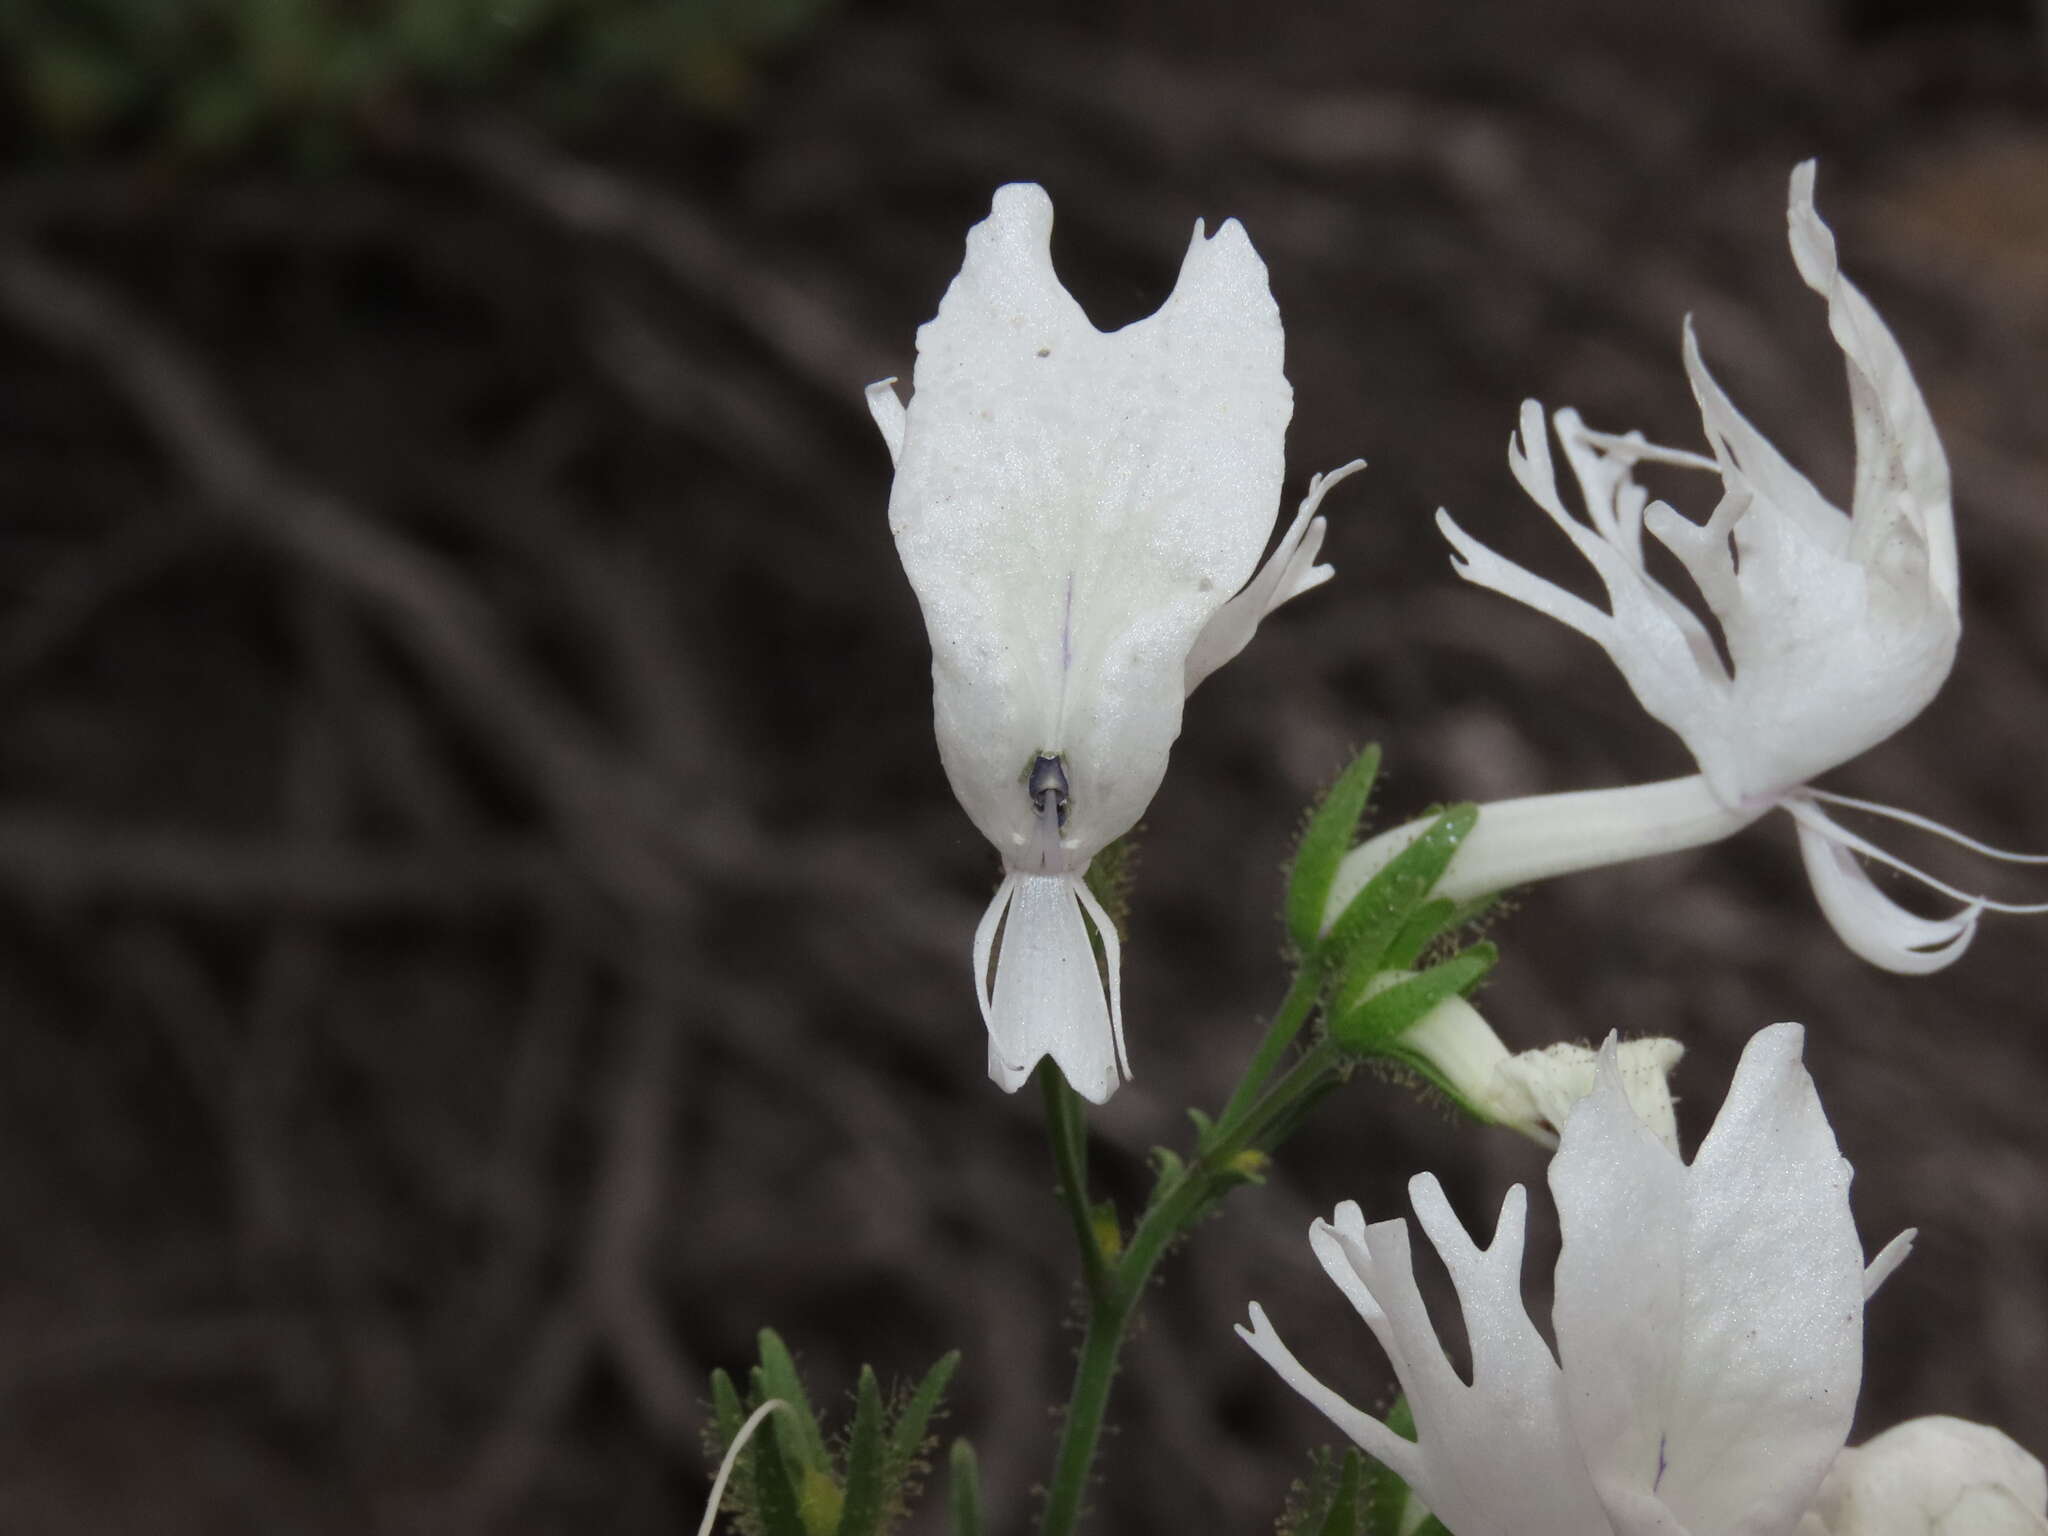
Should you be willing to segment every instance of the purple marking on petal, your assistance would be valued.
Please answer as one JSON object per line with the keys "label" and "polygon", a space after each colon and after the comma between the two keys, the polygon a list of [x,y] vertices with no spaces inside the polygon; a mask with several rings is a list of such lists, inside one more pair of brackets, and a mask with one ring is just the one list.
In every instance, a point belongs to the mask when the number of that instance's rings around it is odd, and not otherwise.
{"label": "purple marking on petal", "polygon": [[1668,1468],[1666,1453],[1668,1442],[1668,1434],[1660,1434],[1657,1472],[1652,1487],[1653,1494],[1660,1488],[1662,1478]]}
{"label": "purple marking on petal", "polygon": [[1062,625],[1061,650],[1061,669],[1063,673],[1071,668],[1071,621],[1074,577],[1071,571],[1066,581]]}

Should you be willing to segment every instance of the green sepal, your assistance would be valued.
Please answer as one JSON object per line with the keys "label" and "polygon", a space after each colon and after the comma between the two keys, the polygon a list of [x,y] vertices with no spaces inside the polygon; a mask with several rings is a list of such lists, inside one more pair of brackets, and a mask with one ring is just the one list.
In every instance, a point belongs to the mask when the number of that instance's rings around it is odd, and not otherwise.
{"label": "green sepal", "polygon": [[1447,898],[1430,898],[1418,906],[1387,948],[1382,958],[1384,970],[1406,970],[1414,968],[1428,945],[1453,924],[1458,912],[1458,905]]}
{"label": "green sepal", "polygon": [[1176,1152],[1164,1146],[1154,1146],[1150,1151],[1149,1158],[1159,1182],[1177,1181],[1186,1175],[1186,1161]]}
{"label": "green sepal", "polygon": [[786,1454],[802,1466],[830,1474],[831,1466],[824,1439],[786,1344],[772,1328],[762,1328],[757,1336],[760,1354],[759,1374],[766,1388],[761,1397],[779,1397],[789,1405],[790,1412],[785,1421]]}
{"label": "green sepal", "polygon": [[1198,1108],[1190,1107],[1185,1111],[1197,1133],[1198,1139],[1206,1140],[1213,1130],[1213,1118]]}
{"label": "green sepal", "polygon": [[836,1530],[838,1536],[873,1536],[879,1529],[885,1508],[887,1441],[884,1424],[884,1408],[879,1384],[872,1369],[864,1364],[857,1384],[855,1414],[847,1445],[844,1497]]}
{"label": "green sepal", "polygon": [[1346,1451],[1337,1489],[1328,1513],[1321,1525],[1319,1536],[1358,1536],[1360,1515],[1359,1502],[1364,1471],[1363,1459],[1357,1449],[1351,1448]]}
{"label": "green sepal", "polygon": [[1370,745],[1344,771],[1306,820],[1290,870],[1286,895],[1286,920],[1290,937],[1303,953],[1313,952],[1322,931],[1325,907],[1340,864],[1350,849],[1379,770],[1381,755],[1378,745]]}
{"label": "green sepal", "polygon": [[977,1459],[970,1443],[964,1438],[957,1438],[952,1445],[949,1461],[950,1478],[948,1499],[952,1536],[982,1536],[983,1523]]}
{"label": "green sepal", "polygon": [[931,1420],[961,1358],[960,1351],[954,1350],[941,1357],[927,1372],[897,1416],[890,1438],[890,1486],[899,1486],[910,1476],[921,1460]]}
{"label": "green sepal", "polygon": [[[751,1464],[753,1487],[752,1512],[765,1536],[811,1536],[801,1519],[799,1494],[801,1459],[784,1457],[784,1428],[790,1421],[784,1414],[771,1413],[761,1421],[747,1447],[747,1459]],[[752,1373],[753,1392],[757,1403],[778,1395],[768,1390],[766,1375],[758,1366]]]}
{"label": "green sepal", "polygon": [[[1402,1527],[1413,1495],[1406,1483],[1388,1467],[1374,1459],[1366,1469],[1363,1536],[1403,1536]],[[1415,1440],[1412,1411],[1405,1396],[1398,1396],[1384,1418],[1387,1427],[1403,1439]]]}
{"label": "green sepal", "polygon": [[746,1414],[746,1409],[730,1376],[722,1367],[713,1370],[710,1379],[716,1433],[721,1450],[729,1446],[742,1428]]}
{"label": "green sepal", "polygon": [[1467,803],[1445,809],[1410,845],[1392,858],[1356,895],[1332,925],[1316,955],[1326,970],[1340,977],[1331,1002],[1331,1014],[1340,1015],[1355,1005],[1371,977],[1390,968],[1385,962],[1388,953],[1430,893],[1478,818],[1478,806]]}
{"label": "green sepal", "polygon": [[1483,941],[1374,994],[1334,1021],[1331,1035],[1347,1050],[1371,1054],[1387,1054],[1397,1050],[1399,1038],[1433,1008],[1452,996],[1468,994],[1493,969],[1498,959],[1497,946]]}

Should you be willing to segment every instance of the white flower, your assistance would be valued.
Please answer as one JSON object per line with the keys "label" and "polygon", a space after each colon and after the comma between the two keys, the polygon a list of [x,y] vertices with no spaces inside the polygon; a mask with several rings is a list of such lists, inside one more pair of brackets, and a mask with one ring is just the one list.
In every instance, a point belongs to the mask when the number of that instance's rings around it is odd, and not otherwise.
{"label": "white flower", "polygon": [[[1718,839],[1779,806],[1794,817],[1808,874],[1827,918],[1855,953],[1892,971],[1929,972],[1957,958],[1972,939],[1981,910],[2038,911],[1968,895],[1912,869],[1837,823],[1822,807],[1827,802],[1907,822],[1994,856],[2041,862],[1983,847],[1911,814],[1814,790],[1808,781],[1888,737],[1926,707],[1950,671],[1961,629],[1948,468],[1928,411],[1895,339],[1859,290],[1839,273],[1834,237],[1813,209],[1813,162],[1792,174],[1788,219],[1791,250],[1803,280],[1827,301],[1830,326],[1847,366],[1857,451],[1851,511],[1834,508],[1739,412],[1704,367],[1689,319],[1683,356],[1712,452],[1711,458],[1590,430],[1567,408],[1553,422],[1591,523],[1572,515],[1561,498],[1540,405],[1527,401],[1508,456],[1515,478],[1593,567],[1608,594],[1606,611],[1499,556],[1438,512],[1460,574],[1567,624],[1605,648],[1646,710],[1685,740],[1701,776],[1617,792],[1533,798],[1485,808],[1438,890],[1456,896]],[[1704,524],[1650,499],[1633,477],[1644,461],[1707,470],[1720,476],[1722,497]],[[1857,855],[1895,866],[1962,904],[1950,917],[1929,921],[1896,905],[1874,885]],[[1704,623],[1647,568],[1645,531],[1678,558],[1718,623],[1727,661]],[[1357,852],[1332,893],[1333,910],[1418,830],[1403,827]]]}
{"label": "white flower", "polygon": [[[1040,187],[1001,187],[934,319],[920,329],[913,393],[906,410],[887,380],[867,395],[896,467],[889,522],[932,640],[936,737],[953,792],[1002,857],[1006,875],[975,937],[976,983],[990,1036],[990,1076],[1011,1091],[1049,1054],[1079,1092],[1100,1103],[1130,1071],[1122,1043],[1117,934],[1083,880],[1094,854],[1137,822],[1160,783],[1188,691],[1242,648],[1265,613],[1332,574],[1314,563],[1324,528],[1315,511],[1323,492],[1357,465],[1318,480],[1263,571],[1253,576],[1277,513],[1292,393],[1282,370],[1283,331],[1261,261],[1235,220],[1207,239],[1199,222],[1172,295],[1157,313],[1109,335],[1098,331],[1056,278],[1050,258],[1051,203]],[[1109,963],[1106,994],[1086,926],[1092,922]]]}
{"label": "white flower", "polygon": [[[1562,1043],[1510,1056],[1494,1068],[1490,1097],[1499,1119],[1554,1147],[1575,1105],[1597,1087],[1599,1054],[1583,1044]],[[1631,1111],[1673,1156],[1679,1155],[1678,1129],[1669,1078],[1684,1054],[1684,1046],[1672,1038],[1648,1037],[1620,1042],[1614,1057]]]}
{"label": "white flower", "polygon": [[[1553,1149],[1574,1104],[1595,1088],[1597,1053],[1587,1046],[1567,1042],[1512,1055],[1482,1015],[1463,997],[1453,996],[1436,1005],[1399,1036],[1393,1049],[1479,1118],[1517,1131]],[[1677,1127],[1668,1078],[1683,1055],[1683,1045],[1668,1038],[1645,1038],[1619,1043],[1617,1064],[1632,1108],[1660,1141],[1677,1154]],[[1413,972],[1390,972],[1377,979],[1366,995],[1408,979]]]}
{"label": "white flower", "polygon": [[1803,1536],[2048,1536],[2048,1479],[2041,1462],[1995,1428],[1937,1415],[1908,1421],[1841,1453],[1822,1488]]}
{"label": "white flower", "polygon": [[1688,1167],[1631,1108],[1612,1037],[1600,1055],[1597,1086],[1571,1111],[1549,1178],[1564,1237],[1555,1277],[1556,1357],[1526,1313],[1519,1293],[1526,1199],[1519,1185],[1508,1193],[1490,1248],[1475,1246],[1430,1175],[1410,1182],[1413,1209],[1454,1280],[1472,1354],[1471,1382],[1461,1379],[1438,1341],[1413,1274],[1406,1221],[1367,1223],[1351,1202],[1311,1229],[1312,1248],[1385,1349],[1414,1414],[1416,1438],[1408,1441],[1331,1392],[1290,1354],[1255,1303],[1242,1338],[1361,1447],[1404,1479],[1455,1536],[1791,1536],[1846,1439],[1861,1375],[1863,1300],[1904,1256],[1911,1233],[1895,1241],[1866,1269],[1848,1205],[1849,1173],[1800,1059],[1801,1027],[1781,1023],[1751,1040],[1714,1127]]}

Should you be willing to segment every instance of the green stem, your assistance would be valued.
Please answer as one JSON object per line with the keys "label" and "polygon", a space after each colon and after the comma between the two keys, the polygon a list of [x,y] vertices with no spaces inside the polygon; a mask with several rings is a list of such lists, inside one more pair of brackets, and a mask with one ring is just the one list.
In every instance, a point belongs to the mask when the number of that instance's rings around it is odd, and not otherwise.
{"label": "green stem", "polygon": [[1085,1114],[1076,1095],[1057,1066],[1048,1058],[1039,1063],[1038,1072],[1061,1197],[1069,1214],[1080,1255],[1092,1312],[1104,1296],[1109,1277],[1100,1241],[1096,1235],[1087,1187]]}
{"label": "green stem", "polygon": [[1247,1111],[1312,1013],[1321,991],[1321,975],[1313,961],[1303,964],[1244,1074],[1219,1118],[1219,1128]]}
{"label": "green stem", "polygon": [[[1184,1170],[1165,1176],[1102,1291],[1093,1295],[1041,1525],[1041,1536],[1070,1536],[1078,1524],[1124,1337],[1157,1265],[1178,1237],[1242,1177],[1235,1159],[1278,1124],[1339,1065],[1337,1048],[1326,1040],[1313,1048],[1251,1108],[1227,1113],[1213,1128],[1208,1147]],[[1287,1038],[1301,1027],[1297,1020]]]}
{"label": "green stem", "polygon": [[1070,1536],[1078,1522],[1121,1347],[1133,1308],[1120,1287],[1115,1295],[1091,1306],[1055,1461],[1054,1474],[1041,1523],[1041,1536]]}

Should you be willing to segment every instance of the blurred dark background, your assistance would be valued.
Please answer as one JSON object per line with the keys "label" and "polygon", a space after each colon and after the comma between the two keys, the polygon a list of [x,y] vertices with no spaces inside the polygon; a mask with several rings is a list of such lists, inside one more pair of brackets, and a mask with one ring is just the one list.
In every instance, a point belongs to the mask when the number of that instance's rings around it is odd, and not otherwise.
{"label": "blurred dark background", "polygon": [[[1826,490],[1845,498],[1852,452],[1838,355],[1782,244],[1786,173],[1817,153],[1822,212],[1922,378],[1955,468],[1967,626],[1951,684],[1915,726],[1829,781],[2021,846],[2047,847],[2048,13],[2021,0],[1410,5],[566,0],[3,0],[0,314],[0,1530],[75,1533],[661,1531],[694,1528],[706,1370],[745,1365],[759,1324],[784,1330],[828,1403],[867,1359],[888,1377],[966,1351],[947,1431],[973,1437],[1006,1531],[1026,1528],[1070,1368],[1073,1266],[1030,1096],[987,1085],[967,953],[995,864],[946,789],[931,741],[926,641],[883,520],[889,473],[859,389],[900,372],[998,182],[1049,186],[1064,277],[1105,327],[1156,307],[1197,218],[1241,217],[1273,272],[1297,394],[1289,488],[1359,453],[1373,466],[1331,499],[1333,585],[1290,608],[1198,696],[1144,836],[1125,989],[1138,1077],[1098,1119],[1103,1182],[1130,1203],[1188,1103],[1215,1103],[1281,988],[1276,880],[1302,805],[1365,740],[1386,745],[1385,816],[1432,802],[1624,783],[1688,768],[1590,645],[1450,575],[1431,509],[1560,575],[1570,558],[1507,477],[1502,450],[1524,393],[1684,446],[1698,441],[1677,347],[1686,310],[1735,398]],[[1487,1012],[1516,1047],[1622,1029],[1680,1035],[1696,1138],[1749,1031],[1794,1017],[1849,1158],[1868,1247],[1917,1224],[1920,1249],[1874,1305],[1860,1435],[1929,1411],[1984,1418],[2048,1452],[2048,1031],[2038,925],[1996,918],[1951,972],[1905,981],[1852,960],[1818,917],[1781,818],[1718,848],[1545,888],[1507,922]],[[1169,1265],[1117,1397],[1096,1529],[1263,1530],[1326,1428],[1229,1335],[1251,1297],[1347,1391],[1384,1401],[1385,1363],[1308,1255],[1306,1223],[1346,1196],[1393,1215],[1409,1173],[1431,1167],[1478,1223],[1543,1154],[1364,1080]],[[2013,897],[2043,890],[1900,844]]]}

